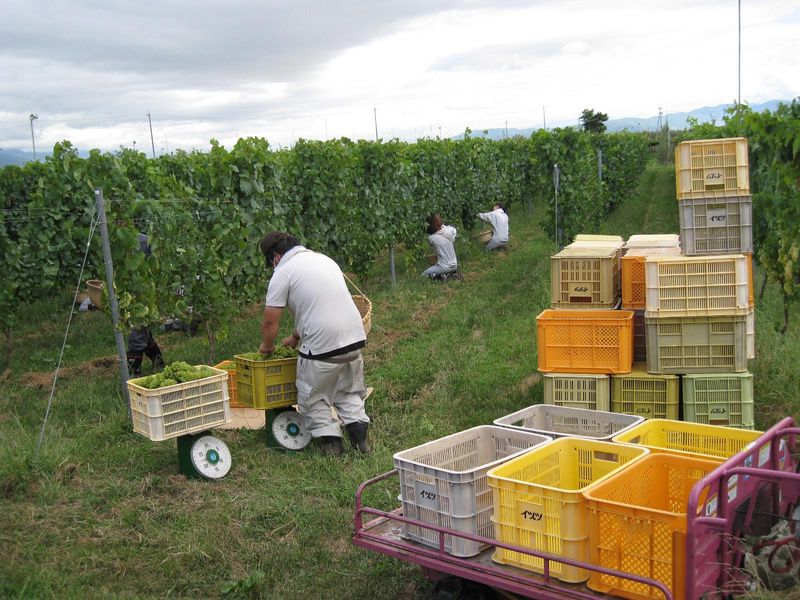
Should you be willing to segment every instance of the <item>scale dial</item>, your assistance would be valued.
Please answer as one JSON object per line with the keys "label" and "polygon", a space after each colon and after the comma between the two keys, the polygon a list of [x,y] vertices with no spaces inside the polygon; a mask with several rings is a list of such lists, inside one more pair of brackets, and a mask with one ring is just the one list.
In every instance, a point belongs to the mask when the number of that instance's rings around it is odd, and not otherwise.
{"label": "scale dial", "polygon": [[195,440],[191,447],[190,455],[192,464],[197,474],[206,479],[220,479],[226,476],[232,467],[231,454],[227,446],[222,440],[210,435],[206,435]]}
{"label": "scale dial", "polygon": [[303,417],[294,410],[286,410],[276,415],[272,423],[271,430],[272,436],[276,443],[284,449],[298,451],[306,447],[311,440],[311,433],[303,427]]}

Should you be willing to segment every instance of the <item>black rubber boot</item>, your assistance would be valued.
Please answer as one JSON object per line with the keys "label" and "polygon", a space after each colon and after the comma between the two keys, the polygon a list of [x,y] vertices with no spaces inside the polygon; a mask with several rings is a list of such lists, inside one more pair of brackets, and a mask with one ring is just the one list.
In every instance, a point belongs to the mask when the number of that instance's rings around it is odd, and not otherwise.
{"label": "black rubber boot", "polygon": [[351,445],[359,450],[362,454],[368,454],[372,451],[367,440],[367,434],[369,426],[369,422],[356,422],[346,425]]}
{"label": "black rubber boot", "polygon": [[164,368],[165,364],[160,348],[155,340],[151,339],[151,341],[144,353],[152,362],[154,370],[161,370]]}
{"label": "black rubber boot", "polygon": [[344,450],[341,437],[335,436],[322,436],[314,440],[316,446],[319,452],[325,455],[339,456],[343,454]]}
{"label": "black rubber boot", "polygon": [[143,358],[143,354],[134,354],[128,353],[127,356],[128,367],[129,375],[136,376],[141,375],[141,367]]}

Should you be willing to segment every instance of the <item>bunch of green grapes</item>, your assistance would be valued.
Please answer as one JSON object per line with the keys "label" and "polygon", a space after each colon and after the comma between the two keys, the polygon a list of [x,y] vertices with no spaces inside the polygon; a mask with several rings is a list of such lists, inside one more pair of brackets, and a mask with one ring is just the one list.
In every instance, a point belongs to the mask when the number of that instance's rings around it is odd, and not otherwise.
{"label": "bunch of green grapes", "polygon": [[195,367],[183,361],[176,361],[165,367],[163,371],[137,380],[138,385],[147,389],[154,389],[200,379],[213,375],[214,373],[209,367],[205,366]]}
{"label": "bunch of green grapes", "polygon": [[274,352],[268,355],[265,355],[258,352],[247,353],[236,355],[242,358],[255,361],[264,361],[278,359],[293,358],[297,357],[297,350],[283,346],[277,346]]}

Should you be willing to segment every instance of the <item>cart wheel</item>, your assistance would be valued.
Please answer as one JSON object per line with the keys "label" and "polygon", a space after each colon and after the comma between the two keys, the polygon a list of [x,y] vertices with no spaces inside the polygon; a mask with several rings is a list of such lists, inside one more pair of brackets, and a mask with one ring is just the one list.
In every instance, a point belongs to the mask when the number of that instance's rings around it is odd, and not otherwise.
{"label": "cart wheel", "polygon": [[427,596],[425,600],[498,600],[499,597],[492,588],[454,576],[446,576],[436,582],[435,586]]}

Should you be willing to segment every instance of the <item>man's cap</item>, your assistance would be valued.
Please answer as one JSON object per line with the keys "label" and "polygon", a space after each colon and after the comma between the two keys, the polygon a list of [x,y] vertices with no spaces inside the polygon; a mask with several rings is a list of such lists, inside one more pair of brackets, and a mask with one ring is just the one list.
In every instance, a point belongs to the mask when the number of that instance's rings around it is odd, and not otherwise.
{"label": "man's cap", "polygon": [[262,238],[260,242],[260,248],[266,259],[268,268],[270,265],[270,256],[272,255],[274,247],[281,241],[288,239],[289,235],[283,232],[277,231],[271,231]]}

